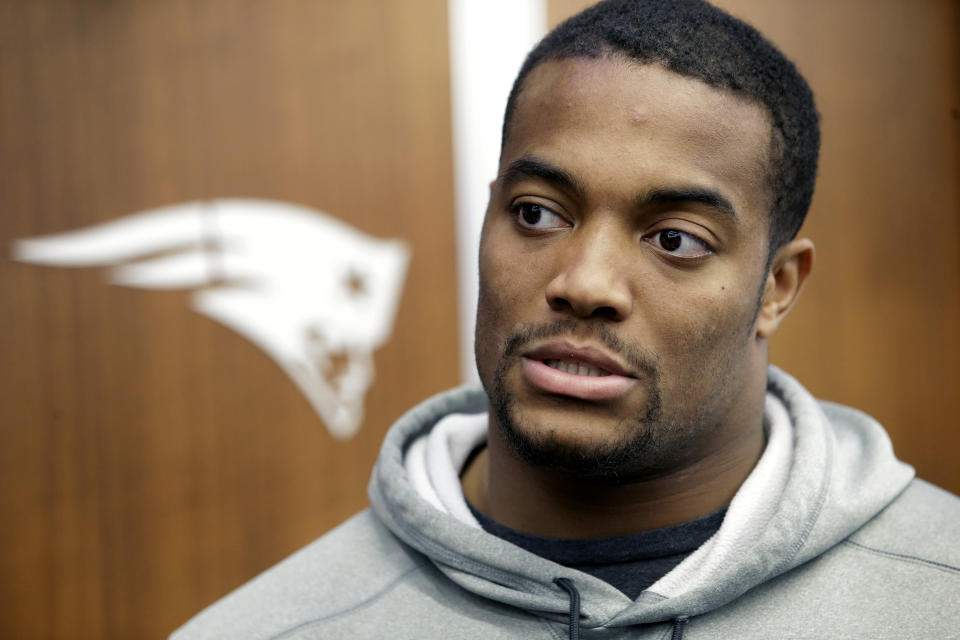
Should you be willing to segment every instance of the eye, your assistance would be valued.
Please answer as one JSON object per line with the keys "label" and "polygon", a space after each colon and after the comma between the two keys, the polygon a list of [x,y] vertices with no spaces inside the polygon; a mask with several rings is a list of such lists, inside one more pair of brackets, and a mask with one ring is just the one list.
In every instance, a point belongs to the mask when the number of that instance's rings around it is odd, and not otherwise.
{"label": "eye", "polygon": [[713,253],[712,249],[702,240],[689,233],[675,229],[664,229],[645,238],[657,248],[674,256],[684,258],[698,258]]}
{"label": "eye", "polygon": [[516,221],[518,225],[526,229],[533,230],[546,230],[569,227],[571,226],[569,222],[562,217],[545,206],[532,202],[521,202],[516,204],[512,207],[512,211],[516,216]]}

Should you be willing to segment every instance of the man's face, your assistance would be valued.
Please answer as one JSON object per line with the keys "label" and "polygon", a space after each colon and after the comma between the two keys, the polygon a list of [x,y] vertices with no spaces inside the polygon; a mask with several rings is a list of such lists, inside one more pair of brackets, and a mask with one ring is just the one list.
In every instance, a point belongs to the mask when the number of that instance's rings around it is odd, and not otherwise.
{"label": "man's face", "polygon": [[772,200],[768,182],[770,123],[763,110],[753,103],[654,65],[639,65],[615,59],[548,61],[528,75],[515,109],[485,219],[480,252],[480,289],[476,344],[479,374],[491,401],[491,429],[497,424],[515,452],[531,463],[585,475],[624,477],[663,471],[694,460],[758,424],[745,425],[762,405],[766,353],[756,336],[756,311],[766,272],[768,213]]}

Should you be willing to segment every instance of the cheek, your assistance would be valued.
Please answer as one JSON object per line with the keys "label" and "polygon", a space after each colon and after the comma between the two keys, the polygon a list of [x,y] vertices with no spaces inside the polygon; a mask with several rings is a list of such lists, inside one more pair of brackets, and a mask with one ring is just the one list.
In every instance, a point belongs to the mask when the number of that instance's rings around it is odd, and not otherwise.
{"label": "cheek", "polygon": [[478,310],[478,325],[483,318],[485,329],[496,324],[496,319],[502,316],[503,312],[510,309],[515,295],[511,289],[511,280],[509,276],[509,266],[504,264],[504,260],[492,249],[482,246],[479,258],[479,287]]}
{"label": "cheek", "polygon": [[490,322],[502,325],[517,322],[539,302],[545,300],[543,292],[543,277],[547,269],[539,252],[532,252],[511,242],[509,237],[501,241],[496,241],[497,234],[492,234],[490,239],[482,243],[479,258],[480,294],[480,312],[492,317]]}
{"label": "cheek", "polygon": [[482,242],[479,259],[479,291],[476,322],[476,333],[475,348],[478,370],[482,381],[487,384],[496,368],[500,358],[502,349],[514,326],[522,297],[519,291],[518,280],[509,264],[505,264],[504,259]]}
{"label": "cheek", "polygon": [[688,296],[674,295],[664,309],[660,334],[665,338],[660,355],[665,369],[670,368],[675,373],[672,377],[664,370],[664,375],[680,388],[715,388],[718,382],[737,373],[746,361],[752,341],[753,312],[755,308],[755,291],[727,286],[723,289],[717,286],[718,291]]}

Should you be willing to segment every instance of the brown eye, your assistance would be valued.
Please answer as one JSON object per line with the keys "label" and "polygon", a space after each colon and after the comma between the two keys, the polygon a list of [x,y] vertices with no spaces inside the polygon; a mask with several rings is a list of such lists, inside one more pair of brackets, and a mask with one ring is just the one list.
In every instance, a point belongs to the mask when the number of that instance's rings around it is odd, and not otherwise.
{"label": "brown eye", "polygon": [[664,229],[649,236],[645,239],[660,250],[676,257],[688,259],[699,258],[713,253],[712,249],[707,243],[691,233],[674,229]]}
{"label": "brown eye", "polygon": [[542,214],[540,205],[530,203],[528,204],[521,205],[520,210],[520,214],[525,222],[530,225],[535,225],[540,221]]}
{"label": "brown eye", "polygon": [[660,243],[663,248],[669,251],[675,251],[680,248],[682,241],[682,236],[680,232],[676,230],[670,229],[661,233],[660,239]]}
{"label": "brown eye", "polygon": [[532,202],[520,202],[513,206],[512,211],[516,218],[516,223],[525,229],[533,231],[547,231],[571,226],[569,222],[559,215],[550,209],[542,205]]}

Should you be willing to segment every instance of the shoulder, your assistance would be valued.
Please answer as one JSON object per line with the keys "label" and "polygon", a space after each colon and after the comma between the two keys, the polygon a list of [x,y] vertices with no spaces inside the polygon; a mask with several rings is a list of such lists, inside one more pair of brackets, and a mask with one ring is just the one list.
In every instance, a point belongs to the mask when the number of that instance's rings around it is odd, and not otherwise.
{"label": "shoulder", "polygon": [[311,624],[328,617],[346,615],[352,610],[374,601],[423,567],[427,561],[401,543],[368,510],[359,514],[264,572],[198,614],[170,636],[172,640],[233,637],[254,638],[285,636],[305,624]]}
{"label": "shoulder", "polygon": [[893,562],[909,564],[933,570],[947,571],[960,580],[960,498],[923,480],[914,479],[896,499],[867,524],[848,538],[845,544],[860,551],[882,556]]}
{"label": "shoulder", "polygon": [[[708,614],[702,622],[706,630],[713,628],[724,637],[828,638],[855,638],[954,637],[960,624],[960,498],[921,480],[913,480],[888,506],[852,535],[821,555],[752,589],[732,604]],[[765,620],[761,632],[757,631],[756,620]]]}

